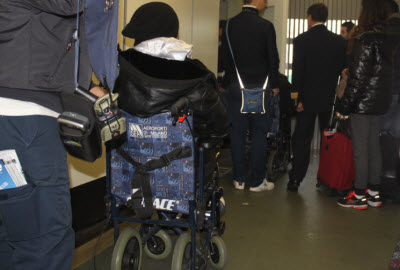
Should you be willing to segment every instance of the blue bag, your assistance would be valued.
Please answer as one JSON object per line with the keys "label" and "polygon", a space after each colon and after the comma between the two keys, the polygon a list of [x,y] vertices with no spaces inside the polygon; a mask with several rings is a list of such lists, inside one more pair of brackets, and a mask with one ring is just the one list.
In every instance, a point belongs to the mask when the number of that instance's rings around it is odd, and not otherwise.
{"label": "blue bag", "polygon": [[255,114],[257,113],[266,114],[265,105],[265,96],[268,83],[268,75],[265,82],[262,88],[257,87],[255,88],[246,88],[243,83],[239,74],[234,56],[230,42],[228,33],[229,19],[226,25],[226,33],[227,41],[232,57],[235,67],[241,91],[242,98],[242,102],[240,112],[244,114],[251,113]]}
{"label": "blue bag", "polygon": [[247,89],[241,86],[242,102],[240,112],[245,114],[246,113],[254,113],[252,114],[258,113],[265,114],[265,97],[266,89],[261,88],[257,88]]}

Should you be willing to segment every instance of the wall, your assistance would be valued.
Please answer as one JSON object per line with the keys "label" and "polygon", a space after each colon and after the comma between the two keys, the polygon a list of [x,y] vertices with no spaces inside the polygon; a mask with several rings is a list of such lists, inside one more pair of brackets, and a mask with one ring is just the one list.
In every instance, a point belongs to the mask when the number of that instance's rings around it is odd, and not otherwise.
{"label": "wall", "polygon": [[70,188],[75,187],[83,184],[100,178],[106,176],[105,169],[105,148],[103,148],[103,156],[99,159],[92,163],[77,159],[69,155],[67,160],[68,162],[68,167],[70,178]]}
{"label": "wall", "polygon": [[219,20],[219,0],[194,0],[193,3],[193,15],[192,38],[192,42],[194,46],[193,53],[193,57],[199,59],[212,71],[217,75],[218,49],[218,42]]}
{"label": "wall", "polygon": [[[179,38],[194,45],[193,50],[193,58],[197,58],[203,62],[208,68],[216,74],[217,70],[218,38],[219,6],[219,0],[165,0],[164,2],[170,5],[177,13],[180,23]],[[85,162],[69,156],[68,161],[71,183],[71,187],[78,186],[101,177],[105,176],[105,154],[102,158],[93,163]],[[123,28],[129,21],[135,10],[142,5],[153,1],[147,0],[120,0],[119,34]],[[132,48],[133,40],[129,39],[124,39],[120,34],[118,40],[122,49]]]}
{"label": "wall", "polygon": [[[279,69],[282,74],[285,70],[284,59],[285,61],[287,37],[286,39],[287,29],[287,22],[289,7],[289,0],[268,0],[268,6],[273,8],[274,12],[273,17],[273,23],[275,27],[276,33],[277,46],[280,58],[280,67]],[[265,16],[268,15],[268,9],[264,14],[264,18],[269,19]]]}
{"label": "wall", "polygon": [[[170,5],[176,12],[180,21],[179,38],[194,45],[193,50],[193,58],[196,58],[203,62],[208,68],[216,74],[217,70],[218,36],[219,6],[219,0],[164,0],[164,2]],[[130,19],[136,9],[145,3],[152,2],[148,0],[121,0],[120,15],[120,29],[122,29]],[[123,48],[127,49],[132,47],[132,40],[126,39],[125,40],[121,35],[119,41]]]}
{"label": "wall", "polygon": [[[285,58],[281,58],[281,65],[285,67],[285,73],[291,81],[292,73],[293,47],[293,39],[308,29],[307,16],[307,8],[314,3],[314,0],[290,0],[288,17],[287,38],[286,42],[288,47]],[[347,21],[353,21],[355,24],[361,10],[361,0],[317,0],[327,5],[328,9],[328,18],[326,23],[327,29],[335,33],[340,34],[341,24]]]}

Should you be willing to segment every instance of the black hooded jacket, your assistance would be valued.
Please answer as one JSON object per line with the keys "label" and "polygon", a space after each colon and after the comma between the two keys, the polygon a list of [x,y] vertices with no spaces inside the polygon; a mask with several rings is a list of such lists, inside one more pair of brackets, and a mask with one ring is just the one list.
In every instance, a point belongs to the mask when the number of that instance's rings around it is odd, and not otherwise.
{"label": "black hooded jacket", "polygon": [[[78,5],[78,0],[61,0],[43,1],[21,0],[0,0],[0,51],[1,55],[0,74],[0,97],[10,98],[20,100],[33,102],[54,110],[61,112],[58,93],[63,92],[72,93],[75,88],[74,72],[75,56],[75,46],[72,38],[76,25],[76,16]],[[90,64],[85,35],[85,28],[82,11],[80,30],[80,57],[79,82],[81,86],[88,88],[91,82],[92,70]],[[80,0],[80,10],[83,11],[85,0]]]}
{"label": "black hooded jacket", "polygon": [[337,109],[342,115],[349,115],[350,113],[374,115],[380,115],[387,112],[391,103],[392,83],[392,47],[388,35],[381,31],[365,32],[355,37],[355,42],[352,54],[351,61],[349,68],[349,75],[347,87],[339,105]]}
{"label": "black hooded jacket", "polygon": [[194,125],[195,132],[203,138],[210,137],[224,137],[230,130],[230,124],[225,109],[221,103],[217,94],[218,86],[214,74],[205,67],[200,61],[188,59],[184,61],[169,60],[144,54],[133,49],[120,52],[119,62],[120,66],[120,73],[115,85],[115,92],[119,93],[119,106],[130,114],[141,117],[148,117],[169,109],[180,97],[187,97],[192,105],[194,118]]}

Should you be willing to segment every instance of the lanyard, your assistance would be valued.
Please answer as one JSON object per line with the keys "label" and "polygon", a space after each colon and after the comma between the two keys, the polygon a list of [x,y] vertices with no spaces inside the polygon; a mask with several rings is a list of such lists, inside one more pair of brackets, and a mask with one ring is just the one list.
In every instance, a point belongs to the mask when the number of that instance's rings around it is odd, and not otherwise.
{"label": "lanyard", "polygon": [[[230,20],[228,20],[226,26],[226,33],[227,41],[232,57],[235,67],[236,72],[240,86],[241,89],[245,89],[244,85],[238,71],[236,62],[234,56],[233,51],[231,46],[228,32],[228,28]],[[262,89],[265,90],[267,88],[268,80],[269,76],[267,74],[266,80],[264,84]]]}

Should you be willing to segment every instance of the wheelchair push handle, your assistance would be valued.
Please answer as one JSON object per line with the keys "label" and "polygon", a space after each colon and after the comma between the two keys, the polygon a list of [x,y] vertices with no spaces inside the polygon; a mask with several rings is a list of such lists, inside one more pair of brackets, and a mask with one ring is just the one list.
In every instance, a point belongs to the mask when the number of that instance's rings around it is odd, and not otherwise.
{"label": "wheelchair push handle", "polygon": [[187,113],[189,108],[189,102],[188,98],[184,97],[182,97],[176,101],[171,107],[171,114],[174,119],[173,121],[173,125],[176,125],[176,121],[177,123],[178,119],[181,123],[180,118],[184,117]]}

